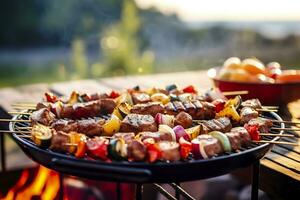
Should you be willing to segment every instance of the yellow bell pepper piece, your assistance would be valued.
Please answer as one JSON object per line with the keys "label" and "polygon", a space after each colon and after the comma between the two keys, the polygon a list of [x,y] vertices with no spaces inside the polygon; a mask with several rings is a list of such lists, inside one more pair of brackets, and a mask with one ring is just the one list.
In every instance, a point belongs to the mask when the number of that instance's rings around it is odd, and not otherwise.
{"label": "yellow bell pepper piece", "polygon": [[121,125],[121,121],[120,120],[117,116],[112,114],[110,120],[109,118],[103,126],[104,134],[106,136],[111,136],[115,133],[119,131]]}
{"label": "yellow bell pepper piece", "polygon": [[189,136],[190,136],[191,140],[197,137],[200,133],[200,125],[199,125],[186,129],[185,130]]}
{"label": "yellow bell pepper piece", "polygon": [[240,121],[240,116],[236,110],[234,106],[235,105],[230,105],[226,107],[223,110],[216,114],[217,119],[218,118],[223,117],[228,117],[235,121]]}
{"label": "yellow bell pepper piece", "polygon": [[160,103],[165,104],[169,102],[170,102],[170,100],[169,96],[166,95],[162,93],[156,93],[151,96],[151,100],[153,101],[162,102]]}

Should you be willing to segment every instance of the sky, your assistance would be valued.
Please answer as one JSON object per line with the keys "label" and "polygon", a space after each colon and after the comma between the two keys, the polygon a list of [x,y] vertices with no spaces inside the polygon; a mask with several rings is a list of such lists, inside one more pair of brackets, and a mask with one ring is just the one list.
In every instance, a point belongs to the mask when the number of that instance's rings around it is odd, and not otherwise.
{"label": "sky", "polygon": [[300,21],[300,0],[135,0],[140,8],[148,8],[153,6],[165,14],[176,13],[180,19],[187,22],[212,21]]}

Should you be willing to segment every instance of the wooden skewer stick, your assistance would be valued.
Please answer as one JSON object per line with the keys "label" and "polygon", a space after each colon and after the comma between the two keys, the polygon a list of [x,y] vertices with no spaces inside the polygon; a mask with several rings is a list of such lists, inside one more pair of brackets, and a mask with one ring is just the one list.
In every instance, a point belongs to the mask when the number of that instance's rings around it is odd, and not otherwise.
{"label": "wooden skewer stick", "polygon": [[300,124],[300,122],[287,121],[281,120],[270,120],[273,122],[283,123],[292,124]]}
{"label": "wooden skewer stick", "polygon": [[36,106],[36,104],[32,103],[14,103],[10,105],[13,106],[26,106],[24,107],[30,106],[28,107]]}
{"label": "wooden skewer stick", "polygon": [[17,120],[9,119],[0,119],[0,122],[31,122],[31,120],[21,120],[15,119]]}
{"label": "wooden skewer stick", "polygon": [[1,133],[20,133],[25,134],[26,133],[27,134],[32,132],[29,131],[16,131],[4,130],[0,130]]}
{"label": "wooden skewer stick", "polygon": [[283,137],[295,137],[295,135],[289,134],[279,134],[265,133],[261,133],[258,135],[263,136],[268,136]]}
{"label": "wooden skewer stick", "polygon": [[272,109],[255,109],[256,111],[269,112],[278,112],[278,110]]}
{"label": "wooden skewer stick", "polygon": [[258,141],[252,141],[258,143],[263,143],[278,144],[284,144],[288,145],[297,146],[300,144],[298,143],[289,142],[277,141],[273,141],[262,140]]}
{"label": "wooden skewer stick", "polygon": [[222,92],[223,95],[227,96],[238,95],[242,95],[250,93],[249,92],[245,90],[240,90],[242,91],[230,91]]}
{"label": "wooden skewer stick", "polygon": [[30,115],[33,113],[23,112],[11,111],[9,112],[8,113],[8,114],[17,115]]}
{"label": "wooden skewer stick", "polygon": [[274,109],[278,109],[280,107],[276,106],[261,106],[264,108]]}
{"label": "wooden skewer stick", "polygon": [[281,128],[273,127],[270,129],[275,130],[280,130],[293,131],[300,131],[300,128]]}
{"label": "wooden skewer stick", "polygon": [[18,135],[18,137],[23,138],[32,138],[32,136],[30,135]]}
{"label": "wooden skewer stick", "polygon": [[70,146],[78,146],[78,144],[74,143],[63,143],[63,145]]}
{"label": "wooden skewer stick", "polygon": [[26,127],[28,126],[24,127],[18,127],[17,129],[21,130],[25,130],[32,129],[32,127]]}

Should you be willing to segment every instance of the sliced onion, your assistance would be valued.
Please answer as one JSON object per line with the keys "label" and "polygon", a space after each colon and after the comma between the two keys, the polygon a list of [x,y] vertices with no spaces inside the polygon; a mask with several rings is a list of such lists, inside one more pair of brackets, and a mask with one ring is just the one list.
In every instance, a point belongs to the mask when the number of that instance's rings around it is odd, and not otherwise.
{"label": "sliced onion", "polygon": [[172,141],[176,141],[176,135],[172,128],[167,125],[161,124],[160,126],[159,124],[158,132],[163,133],[167,133],[171,135],[172,139]]}
{"label": "sliced onion", "polygon": [[159,126],[159,124],[163,124],[162,121],[162,115],[164,114],[158,113],[157,113],[155,117],[155,121]]}
{"label": "sliced onion", "polygon": [[175,133],[176,137],[176,141],[180,141],[179,140],[182,136],[185,140],[190,141],[190,139],[189,135],[181,125],[178,125],[174,127],[173,130]]}
{"label": "sliced onion", "polygon": [[191,141],[192,145],[192,152],[193,156],[197,159],[207,159],[208,157],[204,149],[204,142],[196,138]]}
{"label": "sliced onion", "polygon": [[175,117],[172,115],[162,115],[162,124],[169,125],[167,126],[173,127],[174,125],[174,121]]}

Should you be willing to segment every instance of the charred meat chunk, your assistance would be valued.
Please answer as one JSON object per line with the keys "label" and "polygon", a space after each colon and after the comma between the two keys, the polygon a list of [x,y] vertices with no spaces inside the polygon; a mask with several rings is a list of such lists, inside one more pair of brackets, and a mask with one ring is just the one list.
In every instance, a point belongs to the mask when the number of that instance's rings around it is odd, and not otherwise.
{"label": "charred meat chunk", "polygon": [[241,103],[241,106],[244,107],[250,107],[254,109],[261,109],[262,107],[261,103],[260,103],[259,99],[251,99],[247,100]]}
{"label": "charred meat chunk", "polygon": [[255,119],[251,119],[248,123],[248,125],[252,125],[250,126],[257,125],[258,127],[258,129],[260,133],[268,133],[270,129],[273,125],[273,122],[271,120],[259,118],[253,118]]}
{"label": "charred meat chunk", "polygon": [[157,131],[157,126],[155,122],[153,117],[150,115],[131,114],[128,114],[123,120],[121,124],[120,131],[121,132],[133,132],[135,133],[147,131],[153,132]]}
{"label": "charred meat chunk", "polygon": [[135,92],[136,93],[132,93],[132,99],[134,104],[140,104],[147,103],[151,101],[151,98],[150,97],[147,93]]}
{"label": "charred meat chunk", "polygon": [[175,142],[166,141],[162,141],[158,143],[159,148],[161,151],[161,160],[168,161],[176,161],[180,160],[180,157],[179,144]]}
{"label": "charred meat chunk", "polygon": [[191,127],[192,123],[193,123],[193,119],[192,119],[191,115],[190,115],[187,113],[182,111],[181,113],[180,111],[180,113],[176,115],[174,122],[175,127],[176,125],[180,125],[184,128],[188,128]]}
{"label": "charred meat chunk", "polygon": [[219,141],[215,138],[210,135],[205,134],[201,135],[200,135],[196,138],[201,141],[204,146],[204,150],[206,154],[209,158],[214,156],[218,154],[223,152],[223,148]]}
{"label": "charred meat chunk", "polygon": [[148,102],[150,103],[142,104],[137,104],[132,107],[131,112],[132,113],[147,115],[150,115],[154,117],[158,113],[164,113],[164,108],[161,103],[155,102]]}
{"label": "charred meat chunk", "polygon": [[33,112],[31,116],[31,119],[33,123],[40,123],[44,125],[49,126],[55,119],[55,115],[50,111],[48,111],[50,110],[46,108],[42,108],[38,110]]}
{"label": "charred meat chunk", "polygon": [[128,158],[129,160],[134,161],[144,161],[146,158],[147,154],[147,150],[144,144],[141,142],[137,140],[132,140],[132,142],[128,144],[127,148]]}
{"label": "charred meat chunk", "polygon": [[241,118],[241,121],[240,122],[242,125],[249,122],[252,119],[257,118],[259,114],[258,113],[257,111],[250,107],[243,107],[241,110],[240,114]]}

